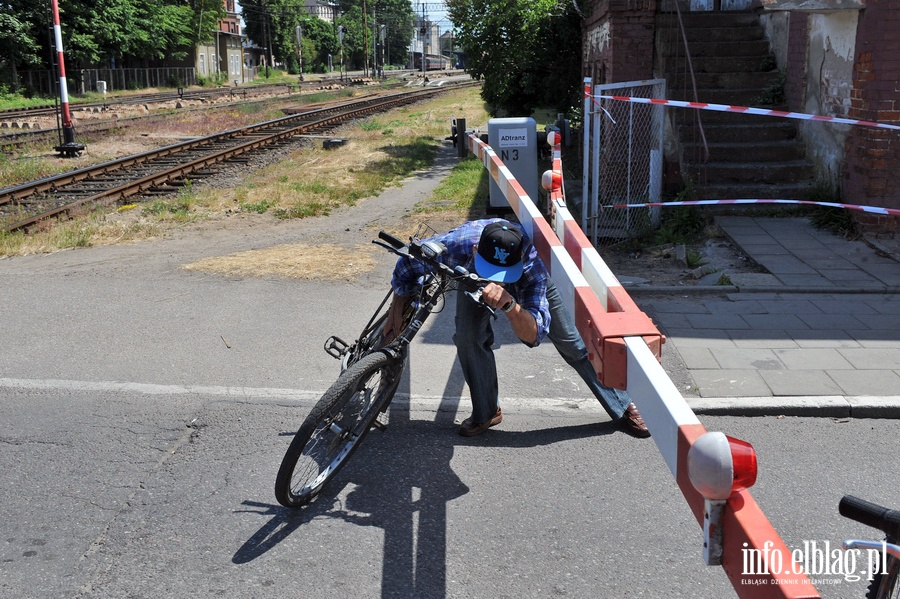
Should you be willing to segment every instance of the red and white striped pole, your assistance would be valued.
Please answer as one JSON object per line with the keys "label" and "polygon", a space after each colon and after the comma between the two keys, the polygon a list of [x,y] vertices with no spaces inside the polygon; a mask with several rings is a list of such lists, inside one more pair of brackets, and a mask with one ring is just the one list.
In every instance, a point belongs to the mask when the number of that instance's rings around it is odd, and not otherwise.
{"label": "red and white striped pole", "polygon": [[59,80],[62,121],[63,143],[55,149],[68,156],[76,155],[84,149],[84,145],[75,143],[74,126],[71,116],[68,98],[61,30],[58,0],[51,0],[54,23],[53,29],[59,68]]}

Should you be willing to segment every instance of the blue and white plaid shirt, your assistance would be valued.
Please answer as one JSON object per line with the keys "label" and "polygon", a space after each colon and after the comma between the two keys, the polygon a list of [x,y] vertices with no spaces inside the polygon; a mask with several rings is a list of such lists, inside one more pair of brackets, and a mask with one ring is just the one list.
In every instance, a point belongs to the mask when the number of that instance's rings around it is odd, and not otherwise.
{"label": "blue and white plaid shirt", "polygon": [[[537,337],[534,346],[538,345],[544,338],[549,330],[550,318],[549,305],[546,295],[548,273],[526,233],[522,229],[523,239],[523,275],[517,282],[505,285],[506,290],[513,296],[520,305],[534,317],[537,325]],[[439,261],[453,268],[459,265],[474,273],[474,248],[479,242],[483,229],[488,225],[503,219],[494,218],[467,222],[448,232],[428,239],[440,242],[448,248],[440,257]],[[416,289],[418,278],[427,273],[424,263],[405,257],[400,257],[394,271],[391,283],[394,292],[400,296],[408,296]],[[521,230],[521,226],[511,223]]]}

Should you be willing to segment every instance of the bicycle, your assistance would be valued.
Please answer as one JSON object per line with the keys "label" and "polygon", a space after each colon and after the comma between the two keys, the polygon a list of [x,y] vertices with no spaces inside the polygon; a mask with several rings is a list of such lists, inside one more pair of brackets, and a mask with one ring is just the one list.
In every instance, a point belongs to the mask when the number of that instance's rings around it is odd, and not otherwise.
{"label": "bicycle", "polygon": [[[347,462],[372,428],[386,429],[384,417],[398,387],[410,344],[429,316],[442,310],[444,294],[460,286],[471,299],[479,302],[483,288],[490,282],[459,266],[453,269],[438,260],[447,248],[435,241],[422,241],[413,236],[408,244],[382,230],[374,243],[399,256],[404,256],[424,263],[429,271],[405,307],[402,331],[386,343],[382,332],[393,292],[389,290],[355,342],[350,344],[335,336],[328,337],[324,347],[326,353],[341,360],[341,374],[316,404],[299,428],[285,454],[276,476],[275,495],[280,505],[293,508],[300,507],[310,502]],[[495,310],[482,303],[495,317]]]}
{"label": "bicycle", "polygon": [[842,543],[845,550],[864,549],[875,551],[886,557],[885,563],[880,563],[878,570],[873,575],[866,595],[867,599],[897,599],[900,595],[900,534],[900,510],[892,510],[870,502],[849,495],[843,497],[839,504],[839,512],[842,516],[883,531],[887,537],[883,543],[863,540],[847,540]]}

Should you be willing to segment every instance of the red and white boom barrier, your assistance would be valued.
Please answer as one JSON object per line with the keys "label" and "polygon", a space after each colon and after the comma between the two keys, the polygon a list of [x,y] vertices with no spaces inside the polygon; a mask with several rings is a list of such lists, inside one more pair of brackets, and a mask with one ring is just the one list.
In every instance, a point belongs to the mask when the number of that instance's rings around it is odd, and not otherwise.
{"label": "red and white boom barrier", "polygon": [[805,574],[758,567],[760,555],[792,555],[746,488],[752,485],[756,476],[756,459],[749,445],[716,432],[707,432],[658,362],[663,338],[648,316],[641,312],[580,229],[565,206],[559,140],[553,138],[553,168],[542,177],[548,193],[554,224],[552,228],[496,153],[474,134],[467,136],[469,149],[481,159],[531,239],[573,315],[602,384],[627,390],[638,406],[665,461],[704,532],[704,558],[707,564],[721,564],[740,598],[814,598],[820,596]]}
{"label": "red and white boom barrier", "polygon": [[51,0],[51,6],[54,22],[53,28],[59,72],[59,89],[62,126],[62,137],[60,145],[55,148],[60,153],[67,156],[75,156],[85,149],[84,145],[75,142],[74,126],[72,121],[67,90],[67,82],[64,57],[58,0]]}

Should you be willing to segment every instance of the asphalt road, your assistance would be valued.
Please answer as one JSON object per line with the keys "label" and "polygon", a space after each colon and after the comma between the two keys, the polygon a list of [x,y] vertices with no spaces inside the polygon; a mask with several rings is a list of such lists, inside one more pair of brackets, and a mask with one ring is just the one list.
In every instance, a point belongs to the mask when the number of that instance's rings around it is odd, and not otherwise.
{"label": "asphalt road", "polygon": [[[721,569],[702,565],[700,533],[651,440],[636,440],[612,429],[599,411],[507,406],[508,419],[485,436],[466,440],[455,433],[454,413],[418,401],[395,403],[387,433],[373,433],[345,470],[313,504],[296,512],[277,506],[272,491],[274,472],[293,431],[311,404],[248,391],[244,397],[135,386],[80,388],[62,382],[38,388],[5,384],[0,393],[2,542],[0,546],[0,594],[4,597],[478,597],[724,597],[733,595]],[[753,494],[792,550],[811,540],[835,549],[844,538],[873,534],[837,515],[837,502],[845,491],[884,502],[898,499],[889,456],[896,455],[897,421],[707,417],[704,424],[751,441],[760,453],[761,472]],[[862,596],[863,585],[834,575],[820,577],[840,584],[820,587],[826,597]]]}
{"label": "asphalt road", "polygon": [[[387,434],[374,433],[331,487],[309,508],[294,513],[276,505],[272,490],[275,471],[293,432],[318,396],[336,376],[339,365],[320,349],[327,332],[352,336],[365,316],[358,306],[374,306],[384,286],[379,272],[355,284],[231,278],[181,271],[185,248],[222,248],[218,239],[199,244],[182,239],[4,261],[0,393],[0,529],[0,597],[176,597],[209,595],[236,597],[625,597],[730,597],[730,586],[721,570],[702,565],[700,533],[652,440],[636,440],[616,430],[550,346],[525,349],[503,328],[498,340],[505,422],[482,437],[463,440],[454,430],[469,408],[449,340],[452,302],[418,338]],[[753,495],[791,548],[811,540],[836,546],[843,537],[869,534],[836,514],[837,500],[846,492],[900,506],[894,475],[898,421],[705,417],[705,426],[751,441],[760,453],[761,473]],[[842,582],[822,589],[826,596],[844,597],[863,584]]]}
{"label": "asphalt road", "polygon": [[[183,265],[204,257],[291,242],[365,243],[366,236],[409,206],[410,195],[391,204],[368,202],[327,219],[275,224],[221,222],[152,242],[0,261],[0,597],[437,597],[725,597],[734,595],[721,569],[702,565],[701,534],[652,440],[637,440],[617,431],[549,344],[529,351],[502,328],[498,337],[504,422],[483,436],[464,440],[455,429],[469,411],[450,338],[452,301],[419,337],[386,434],[374,432],[335,482],[309,508],[293,512],[277,506],[273,494],[274,476],[291,434],[339,369],[320,347],[329,333],[352,338],[384,291],[390,259],[357,281],[319,282],[221,276],[182,270]],[[813,542],[835,548],[844,537],[877,535],[836,515],[838,499],[847,492],[900,508],[895,472],[900,424],[894,420],[703,417],[704,425],[753,442],[760,456],[760,477],[753,494],[791,549]],[[829,597],[862,596],[863,583],[828,574],[819,588]]]}

